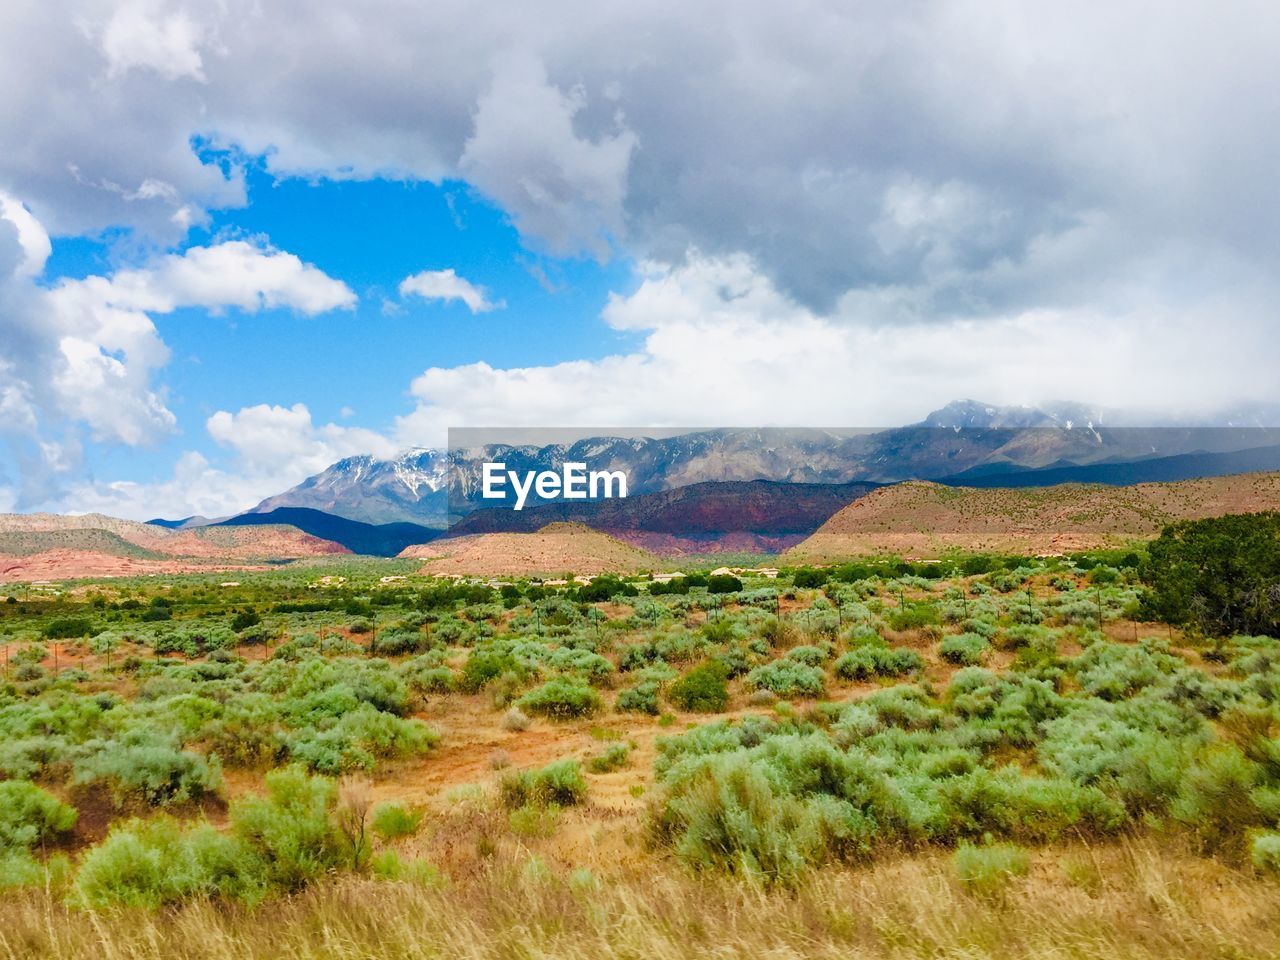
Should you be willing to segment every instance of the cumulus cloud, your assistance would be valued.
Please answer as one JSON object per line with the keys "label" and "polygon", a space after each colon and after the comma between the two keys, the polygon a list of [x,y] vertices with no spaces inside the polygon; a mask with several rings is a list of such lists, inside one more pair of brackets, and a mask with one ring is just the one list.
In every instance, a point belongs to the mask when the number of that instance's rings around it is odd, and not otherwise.
{"label": "cumulus cloud", "polygon": [[[204,209],[245,202],[240,178],[199,162],[189,146],[193,134],[262,154],[278,175],[466,179],[499,203],[535,246],[602,256],[619,240],[628,252],[676,264],[691,247],[719,257],[745,251],[784,292],[816,310],[830,310],[848,290],[928,286],[922,305],[979,316],[1035,307],[1107,306],[1094,281],[1194,252],[1265,273],[1280,246],[1280,199],[1265,189],[1280,139],[1271,101],[1280,10],[1260,0],[1213,8],[1187,0],[1162,7],[1158,17],[1140,0],[1082,7],[1043,2],[858,4],[819,0],[796,7],[722,1],[691,5],[663,0],[625,7],[574,0],[494,8],[481,20],[460,0],[434,4],[430,18],[392,0],[372,0],[355,19],[339,0],[133,1],[106,9],[90,0],[55,0],[50,4],[10,4],[0,15],[1,137],[24,146],[0,156],[0,178],[59,233],[130,223],[170,238]],[[1020,267],[1044,247],[1062,247],[1084,224],[1092,241],[1028,281]]]}
{"label": "cumulus cloud", "polygon": [[473,133],[464,146],[459,170],[508,211],[523,232],[545,243],[552,252],[563,254],[587,250],[604,259],[610,252],[610,238],[625,234],[623,207],[626,175],[637,140],[619,114],[613,125],[619,129],[591,139],[578,135],[573,123],[588,101],[581,85],[564,92],[548,82],[544,65],[532,56],[516,56],[500,64],[490,88],[478,99]]}
{"label": "cumulus cloud", "polygon": [[25,500],[50,497],[60,476],[75,468],[82,432],[94,439],[132,445],[148,444],[174,431],[176,421],[155,378],[169,360],[169,351],[151,317],[185,307],[249,311],[286,306],[308,315],[352,305],[356,296],[344,285],[292,255],[236,240],[158,258],[144,267],[80,279],[65,279],[48,288],[35,282],[51,246],[41,224],[14,198],[0,195],[0,267],[8,267],[0,280],[0,434],[7,442],[21,477]]}
{"label": "cumulus cloud", "polygon": [[424,271],[405,278],[398,287],[401,298],[413,295],[424,299],[448,302],[455,300],[462,301],[473,314],[487,312],[505,306],[501,301],[495,302],[491,301],[486,290],[457,275],[453,268],[435,271]]}
{"label": "cumulus cloud", "polygon": [[209,435],[220,444],[234,450],[238,465],[245,474],[269,477],[287,486],[323,469],[339,459],[357,454],[392,455],[396,450],[392,443],[373,431],[333,424],[314,425],[308,408],[302,403],[287,407],[262,404],[242,409],[235,413],[220,411],[211,416],[206,424]]}
{"label": "cumulus cloud", "polygon": [[[204,424],[209,435],[230,454],[229,462],[220,466],[198,451],[187,450],[178,457],[170,476],[157,480],[74,481],[44,506],[78,512],[99,512],[132,519],[179,518],[194,515],[220,517],[238,513],[318,472],[343,457],[362,454],[390,457],[396,450],[391,442],[375,432],[328,423],[317,424],[304,404],[287,407],[262,404],[233,411],[217,411]],[[5,506],[6,489],[0,481],[0,510]]]}
{"label": "cumulus cloud", "polygon": [[[1188,413],[1214,409],[1241,399],[1240,383],[1254,383],[1264,392],[1277,357],[1264,298],[1250,314],[1234,318],[1237,339],[1188,346],[1225,306],[1215,296],[1175,308],[1156,301],[1137,303],[1123,316],[1089,310],[1038,309],[942,324],[925,320],[893,325],[858,320],[864,306],[856,297],[823,315],[788,296],[744,254],[721,259],[694,253],[677,269],[652,265],[635,293],[611,298],[603,317],[615,329],[644,334],[640,350],[598,359],[502,370],[485,363],[427,370],[410,385],[417,407],[398,422],[396,436],[403,444],[438,443],[448,426],[540,425],[593,426],[784,425],[819,426],[889,426],[918,420],[928,411],[965,395],[1003,404],[1080,397],[1114,408]],[[1151,382],[1176,382],[1176,393],[1151,391]]]}
{"label": "cumulus cloud", "polygon": [[109,75],[114,77],[136,68],[153,70],[163,78],[171,80],[186,77],[205,82],[201,49],[203,39],[201,25],[184,11],[165,11],[160,3],[143,1],[123,3],[113,13],[103,29],[100,41],[102,53],[107,59]]}

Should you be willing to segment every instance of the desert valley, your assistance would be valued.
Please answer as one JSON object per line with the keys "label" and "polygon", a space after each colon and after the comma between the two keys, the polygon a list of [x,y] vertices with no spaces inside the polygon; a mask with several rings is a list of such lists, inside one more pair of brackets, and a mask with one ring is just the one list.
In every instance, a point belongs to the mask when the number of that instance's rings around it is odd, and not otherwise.
{"label": "desert valley", "polygon": [[[905,937],[915,953],[1133,955],[1264,952],[1275,947],[1280,840],[1275,803],[1280,605],[1255,593],[1276,575],[1280,473],[1250,472],[1164,482],[965,486],[929,481],[707,480],[610,504],[472,513],[444,532],[403,519],[378,525],[294,504],[269,504],[255,523],[130,522],[100,516],[10,515],[0,518],[0,641],[3,645],[0,842],[4,844],[0,947],[9,955],[204,957],[323,955],[337,943],[371,956],[497,953],[694,956],[727,944],[785,955],[898,955]],[[93,917],[124,910],[134,919],[103,932]],[[776,919],[763,934],[747,917],[760,908]]]}

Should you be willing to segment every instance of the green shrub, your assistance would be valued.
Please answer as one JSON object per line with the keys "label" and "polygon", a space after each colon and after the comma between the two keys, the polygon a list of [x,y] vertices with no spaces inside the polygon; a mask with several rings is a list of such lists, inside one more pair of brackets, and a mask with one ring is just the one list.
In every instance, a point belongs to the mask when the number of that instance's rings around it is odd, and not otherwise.
{"label": "green shrub", "polygon": [[373,810],[371,824],[374,831],[384,839],[389,840],[412,835],[419,829],[423,818],[423,811],[411,810],[398,803],[387,802],[379,805]]}
{"label": "green shrub", "polygon": [[590,759],[589,766],[591,772],[601,774],[611,772],[625,766],[629,758],[630,748],[628,744],[622,743],[615,743],[608,746],[603,753]]}
{"label": "green shrub", "polygon": [[926,603],[910,603],[892,611],[887,618],[888,625],[895,631],[902,631],[941,624],[940,613],[935,605]]}
{"label": "green shrub", "polygon": [[462,669],[457,686],[466,693],[476,693],[491,681],[509,672],[523,675],[525,671],[510,654],[487,650],[473,650]]}
{"label": "green shrub", "polygon": [[707,589],[710,594],[723,594],[736,593],[742,591],[743,585],[740,579],[730,574],[718,574],[707,577]]}
{"label": "green shrub", "polygon": [[268,796],[249,795],[237,800],[229,810],[233,835],[243,843],[261,866],[262,881],[268,886],[285,891],[295,891],[349,860],[344,854],[343,842],[330,817],[335,801],[333,782],[309,775],[297,765],[269,772],[265,778]]}
{"label": "green shrub", "polygon": [[76,898],[93,908],[120,905],[152,908],[197,897],[223,897],[257,903],[267,892],[261,864],[237,837],[225,835],[206,823],[185,832],[175,820],[164,818],[151,821],[132,820],[114,827],[106,839],[86,854],[75,877]]}
{"label": "green shrub", "polygon": [[1071,663],[1084,693],[1106,700],[1118,700],[1131,696],[1140,690],[1160,683],[1185,667],[1181,660],[1165,652],[1157,645],[1145,643],[1139,646],[1098,642],[1093,644]]}
{"label": "green shrub", "polygon": [[567,759],[553,762],[538,770],[509,771],[500,782],[500,794],[503,805],[510,810],[528,806],[544,808],[554,805],[562,807],[580,804],[585,800],[588,788],[579,763],[575,760]]}
{"label": "green shrub", "polygon": [[1217,637],[1238,634],[1280,635],[1280,555],[1280,512],[1231,515],[1172,524],[1148,547],[1148,560],[1142,567],[1142,577],[1152,587],[1144,602],[1152,615],[1172,623],[1190,623],[1204,633]]}
{"label": "green shrub", "polygon": [[1256,869],[1273,875],[1280,874],[1280,833],[1272,832],[1265,832],[1257,835],[1253,838],[1251,846],[1251,859]]}
{"label": "green shrub", "polygon": [[255,610],[249,609],[235,614],[231,621],[230,625],[232,630],[238,633],[258,625],[261,621],[261,618]]}
{"label": "green shrub", "polygon": [[1263,825],[1263,818],[1254,800],[1254,792],[1263,777],[1259,766],[1249,760],[1234,746],[1223,744],[1210,744],[1196,755],[1181,777],[1178,794],[1171,806],[1173,816],[1190,827],[1200,839],[1206,851],[1238,856],[1242,854],[1245,835],[1249,828]]}
{"label": "green shrub", "polygon": [[595,690],[581,680],[565,677],[555,677],[521,697],[517,704],[524,710],[556,719],[564,719],[591,715],[600,709],[601,701]]}
{"label": "green shrub", "polygon": [[[895,819],[886,779],[840,753],[824,738],[785,738],[785,745],[773,738],[754,748],[689,757],[667,770],[665,794],[651,824],[657,839],[670,845],[681,860],[696,868],[712,868],[785,884],[794,883],[808,866],[833,858],[848,859],[866,853],[875,834],[875,818]],[[812,787],[829,782],[838,791],[832,794]]]}
{"label": "green shrub", "polygon": [[558,824],[562,811],[560,805],[552,804],[545,807],[530,805],[521,806],[511,811],[508,816],[508,822],[512,832],[520,836],[534,838],[546,838],[553,835]]}
{"label": "green shrub", "polygon": [[691,670],[673,683],[667,695],[671,702],[685,710],[700,712],[719,712],[725,709],[728,699],[726,680],[727,673],[723,664],[715,660],[706,662]]}
{"label": "green shrub", "polygon": [[408,682],[413,689],[426,693],[445,694],[453,691],[458,683],[453,671],[445,666],[435,666],[416,670],[408,675]]}
{"label": "green shrub", "polygon": [[287,740],[287,748],[291,757],[315,771],[328,774],[337,774],[355,769],[372,770],[378,759],[409,756],[427,752],[438,742],[438,735],[421,720],[400,718],[377,710],[367,703],[353,706],[335,722],[327,721],[321,726],[304,727]]}
{"label": "green shrub", "polygon": [[217,792],[221,785],[221,768],[216,755],[209,758],[160,742],[129,744],[109,741],[93,744],[93,752],[75,764],[75,782],[79,784],[101,783],[107,786],[117,807],[139,801],[151,806],[161,806],[191,802]]}
{"label": "green shrub", "polygon": [[794,648],[787,652],[786,659],[814,667],[820,667],[828,658],[828,651],[820,647],[809,645],[803,645]]}
{"label": "green shrub", "polygon": [[50,620],[44,627],[41,633],[44,638],[51,640],[74,639],[88,637],[94,633],[94,626],[89,620],[82,618],[64,617]]}
{"label": "green shrub", "polygon": [[[25,851],[0,851],[0,892],[21,887],[40,887],[50,883],[52,879],[49,870]],[[57,860],[64,870],[67,862],[64,857]]]}
{"label": "green shrub", "polygon": [[958,880],[968,893],[987,899],[994,899],[1003,896],[1010,884],[1016,879],[1026,875],[1029,868],[1029,858],[1027,852],[1018,847],[1008,844],[992,844],[984,846],[961,844],[953,854],[952,865]]}
{"label": "green shrub", "polygon": [[78,816],[76,809],[61,802],[40,787],[25,781],[0,781],[0,855],[28,851],[39,845],[52,841],[75,826]]}
{"label": "green shrub", "polygon": [[370,861],[369,867],[375,877],[387,881],[409,883],[428,888],[435,887],[442,883],[443,878],[439,870],[428,861],[418,858],[406,860],[393,850],[384,850],[373,856]]}
{"label": "green shrub", "polygon": [[591,603],[607,601],[617,596],[633,597],[639,595],[639,589],[613,575],[602,575],[593,578],[591,582],[580,587],[577,591],[577,599],[582,603]]}
{"label": "green shrub", "polygon": [[959,665],[972,666],[982,663],[990,646],[987,639],[977,633],[963,633],[948,637],[942,641],[939,647],[940,656],[948,662]]}
{"label": "green shrub", "polygon": [[785,659],[779,659],[755,668],[746,677],[747,686],[757,689],[766,689],[780,696],[821,696],[825,685],[825,675],[821,669]]}
{"label": "green shrub", "polygon": [[642,713],[655,716],[659,713],[659,702],[658,698],[660,686],[657,681],[644,681],[633,687],[625,689],[618,695],[615,705],[618,711]]}
{"label": "green shrub", "polygon": [[923,666],[923,661],[919,654],[909,648],[893,648],[877,643],[858,647],[837,659],[834,668],[837,675],[848,680],[866,680],[875,677],[897,677],[919,671]]}
{"label": "green shrub", "polygon": [[822,587],[830,577],[830,571],[825,569],[801,568],[796,570],[793,579],[794,586],[803,589],[810,589]]}

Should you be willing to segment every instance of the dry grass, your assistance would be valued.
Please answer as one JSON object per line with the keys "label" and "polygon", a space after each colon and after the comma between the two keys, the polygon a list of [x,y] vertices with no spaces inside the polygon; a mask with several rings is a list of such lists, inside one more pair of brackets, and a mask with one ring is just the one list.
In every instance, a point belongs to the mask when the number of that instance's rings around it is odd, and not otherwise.
{"label": "dry grass", "polygon": [[259,958],[638,958],[838,958],[860,957],[1215,958],[1274,957],[1280,947],[1280,887],[1150,841],[1035,853],[1031,874],[999,902],[976,900],[957,887],[944,854],[907,858],[859,870],[823,870],[794,893],[774,892],[731,880],[694,878],[656,860],[625,876],[575,873],[517,857],[491,859],[484,868],[437,889],[359,879],[340,880],[254,912],[199,903],[172,912],[92,914],[68,910],[41,893],[0,899],[0,958],[56,957],[113,960],[255,960]]}

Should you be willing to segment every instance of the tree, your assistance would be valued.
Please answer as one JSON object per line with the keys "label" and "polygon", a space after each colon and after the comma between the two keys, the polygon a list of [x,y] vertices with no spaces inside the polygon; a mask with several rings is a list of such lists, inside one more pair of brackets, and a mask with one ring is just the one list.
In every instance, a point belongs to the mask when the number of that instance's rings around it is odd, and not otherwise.
{"label": "tree", "polygon": [[1142,570],[1143,579],[1151,588],[1144,602],[1147,612],[1170,623],[1189,624],[1209,636],[1245,634],[1280,636],[1280,512],[1225,516],[1170,525],[1150,547],[1148,559]]}

